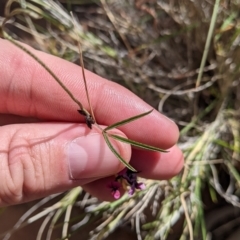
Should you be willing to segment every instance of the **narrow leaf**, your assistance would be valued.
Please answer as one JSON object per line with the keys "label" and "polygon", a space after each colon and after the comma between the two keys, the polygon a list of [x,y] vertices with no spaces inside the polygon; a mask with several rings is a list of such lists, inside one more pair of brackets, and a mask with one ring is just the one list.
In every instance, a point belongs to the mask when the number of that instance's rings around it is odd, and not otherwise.
{"label": "narrow leaf", "polygon": [[122,142],[127,143],[140,148],[153,151],[164,152],[169,152],[160,148],[155,147],[150,145],[145,144],[129,139],[122,137],[118,135],[113,134],[109,134],[109,137],[111,137]]}
{"label": "narrow leaf", "polygon": [[107,144],[110,149],[114,154],[126,167],[132,171],[137,172],[130,164],[126,162],[116,150],[112,145],[108,138],[107,133],[103,132],[103,136]]}
{"label": "narrow leaf", "polygon": [[116,123],[109,126],[104,129],[104,133],[105,132],[108,130],[119,127],[120,126],[136,120],[145,116],[149,114],[153,111],[153,109],[149,111],[138,115],[132,117]]}

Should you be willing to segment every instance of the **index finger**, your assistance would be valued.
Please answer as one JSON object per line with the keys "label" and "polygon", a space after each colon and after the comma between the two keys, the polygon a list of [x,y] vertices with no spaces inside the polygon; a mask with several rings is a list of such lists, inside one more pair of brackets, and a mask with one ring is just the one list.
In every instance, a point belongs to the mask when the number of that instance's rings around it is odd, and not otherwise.
{"label": "index finger", "polygon": [[[8,41],[0,39],[0,94],[2,97],[0,104],[0,112],[3,113],[34,117],[48,121],[50,120],[59,121],[81,122],[85,121],[77,112],[78,107],[46,70],[41,66],[31,57]],[[110,125],[114,123],[150,110],[150,106],[127,89],[115,83],[102,78],[97,75],[85,70],[86,77],[88,82],[88,87],[91,100],[96,119],[99,124]],[[130,139],[163,148],[168,148],[175,144],[178,138],[178,130],[176,124],[155,110],[150,115],[129,124],[119,127]],[[80,67],[57,57],[38,51],[28,47],[29,50],[43,61],[60,79],[69,89],[78,100],[83,104],[84,108],[89,109]]]}

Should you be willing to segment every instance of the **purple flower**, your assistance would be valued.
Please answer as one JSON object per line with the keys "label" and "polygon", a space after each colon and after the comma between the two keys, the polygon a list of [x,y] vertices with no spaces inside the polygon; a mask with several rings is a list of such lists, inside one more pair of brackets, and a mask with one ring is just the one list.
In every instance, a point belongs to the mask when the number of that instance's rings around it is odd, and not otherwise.
{"label": "purple flower", "polygon": [[111,190],[111,194],[113,195],[114,199],[119,199],[121,195],[120,192],[121,185],[118,181],[115,181],[111,182],[108,186]]}
{"label": "purple flower", "polygon": [[[131,197],[134,194],[136,189],[141,190],[145,189],[145,187],[144,183],[140,182],[139,184],[137,181],[137,174],[140,172],[134,172],[126,168],[119,172],[115,180],[117,181],[121,180],[123,185],[124,183],[126,186],[125,182],[127,182],[127,185],[131,188],[128,191],[128,193]],[[126,181],[123,181],[124,180]]]}
{"label": "purple flower", "polygon": [[131,186],[128,192],[128,193],[131,197],[135,192],[135,189],[142,190],[146,189],[145,188],[145,184],[141,182],[139,183],[136,182],[135,184]]}
{"label": "purple flower", "polygon": [[130,186],[137,183],[137,173],[140,173],[138,172],[134,172],[126,168],[124,169],[120,172],[118,174],[116,178],[116,180],[121,179],[125,179]]}
{"label": "purple flower", "polygon": [[120,190],[120,188],[122,188],[126,190],[128,189],[128,193],[131,197],[134,194],[136,189],[138,190],[142,190],[145,189],[145,184],[141,182],[137,182],[137,174],[140,172],[134,172],[126,168],[119,172],[115,178],[115,181],[113,181],[107,186],[111,189],[111,193],[115,199],[119,199],[121,195]]}

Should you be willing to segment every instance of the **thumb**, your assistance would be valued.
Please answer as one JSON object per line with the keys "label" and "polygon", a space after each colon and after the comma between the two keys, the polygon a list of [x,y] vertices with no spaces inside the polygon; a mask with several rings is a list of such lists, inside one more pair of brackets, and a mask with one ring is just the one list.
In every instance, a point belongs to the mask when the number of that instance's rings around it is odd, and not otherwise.
{"label": "thumb", "polygon": [[[0,146],[0,157],[1,161],[0,174],[0,206],[16,204],[46,196],[54,193],[64,191],[79,185],[88,183],[97,179],[117,173],[124,167],[107,146],[100,131],[96,129],[89,130],[85,124],[51,123],[36,123],[32,124],[25,124],[7,125],[1,127]],[[129,161],[131,154],[131,149],[129,145],[119,142],[110,140],[113,145],[123,158]]]}

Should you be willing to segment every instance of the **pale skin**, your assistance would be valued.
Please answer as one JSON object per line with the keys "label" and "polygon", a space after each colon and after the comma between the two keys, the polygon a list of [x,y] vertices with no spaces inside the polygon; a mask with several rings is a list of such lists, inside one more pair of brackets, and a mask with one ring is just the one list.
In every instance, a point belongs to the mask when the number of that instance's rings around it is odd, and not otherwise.
{"label": "pale skin", "polygon": [[[120,171],[124,167],[111,152],[105,143],[98,128],[94,127],[91,131],[86,125],[83,117],[77,112],[79,108],[55,81],[38,63],[25,53],[7,41],[0,39],[0,136],[0,206],[17,204],[36,199],[58,192],[64,191],[80,185],[88,192],[103,200],[114,200],[107,186],[113,175]],[[178,127],[170,120],[155,110],[150,115],[124,126],[114,131],[133,140],[165,149],[169,149],[169,153],[160,153],[135,149],[126,144],[118,142],[112,142],[125,160],[129,161],[133,167],[140,171],[139,176],[152,179],[168,179],[179,173],[183,166],[183,154],[176,145],[179,135]],[[89,92],[97,123],[104,127],[133,116],[151,110],[150,106],[131,92],[117,84],[102,78],[86,70],[86,77],[88,82]],[[64,60],[29,48],[31,51],[47,64],[81,102],[85,108],[89,109],[87,101],[80,67]],[[75,170],[75,165],[69,165],[68,142],[77,142],[82,150],[84,157],[79,152],[79,161],[86,160],[80,172]],[[78,164],[78,160],[74,159],[74,163]]]}

